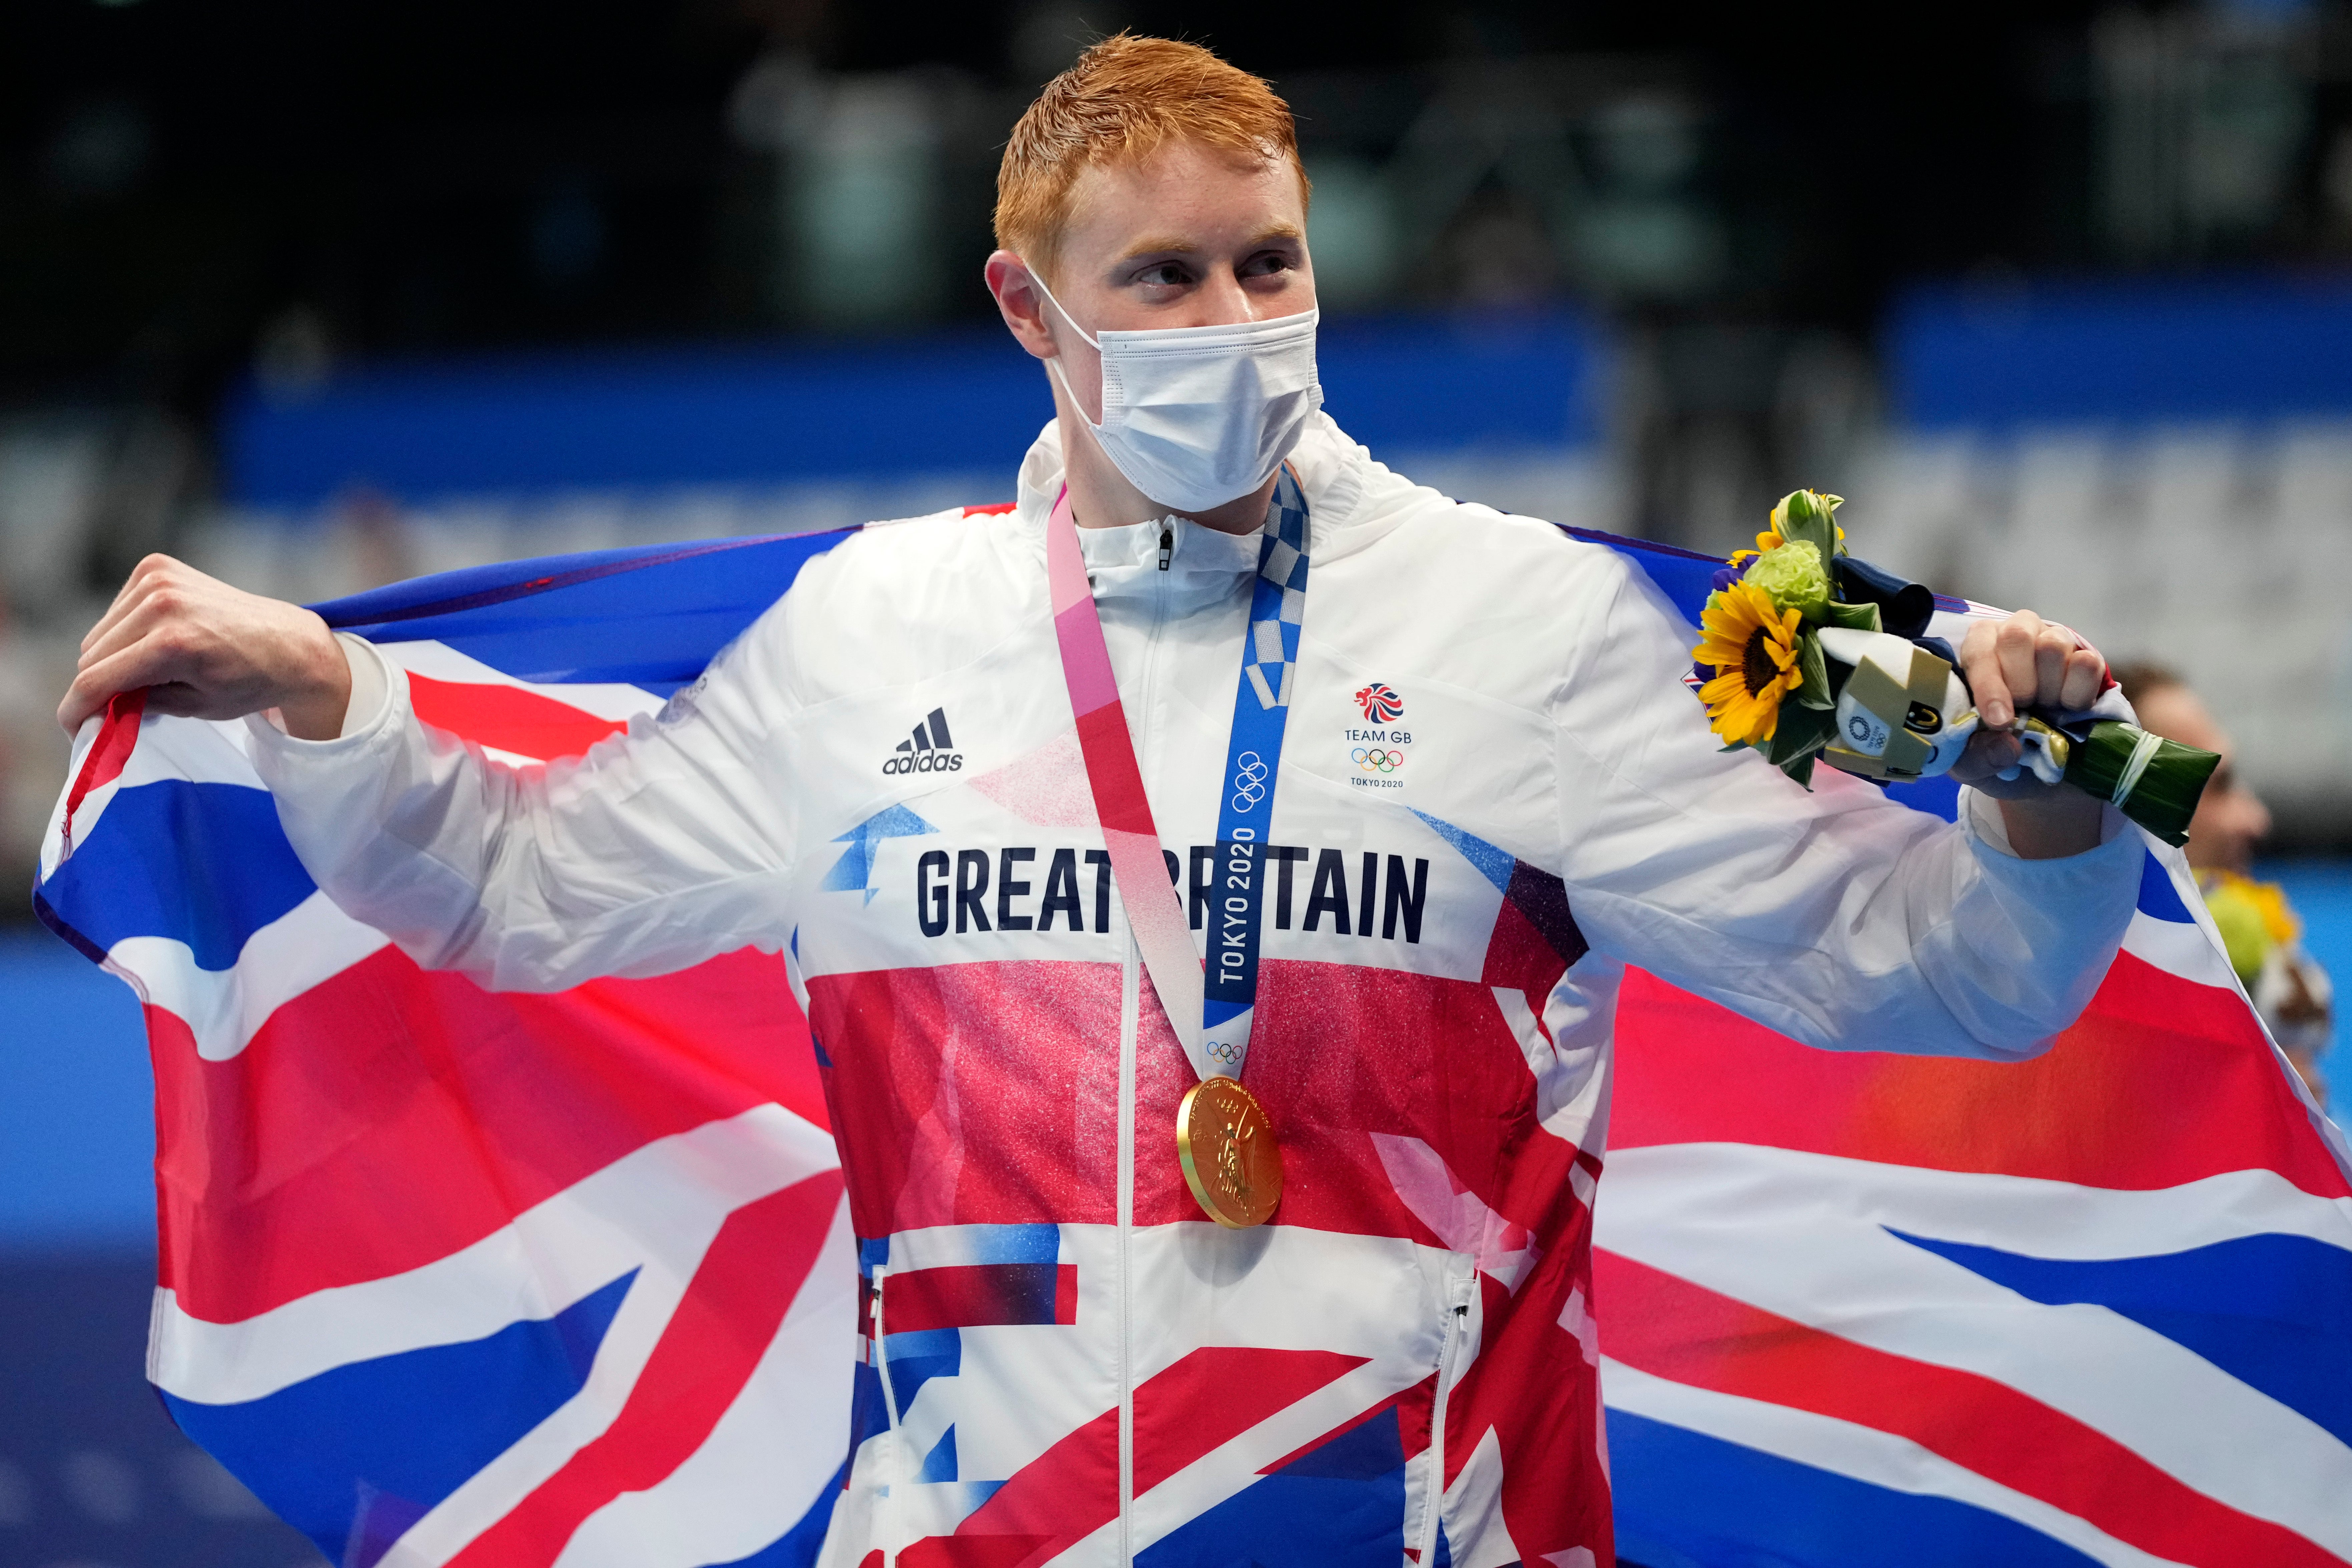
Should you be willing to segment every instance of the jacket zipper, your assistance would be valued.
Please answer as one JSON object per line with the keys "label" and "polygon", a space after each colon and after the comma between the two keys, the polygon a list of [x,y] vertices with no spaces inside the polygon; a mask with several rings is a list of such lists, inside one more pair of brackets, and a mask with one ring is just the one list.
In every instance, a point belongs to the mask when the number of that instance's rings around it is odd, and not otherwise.
{"label": "jacket zipper", "polygon": [[[886,1426],[889,1434],[885,1488],[905,1484],[905,1466],[898,1407],[885,1350],[884,1286],[887,1265],[877,1264],[872,1267],[872,1297],[871,1318],[873,1353],[885,1399]],[[898,1558],[894,1533],[886,1530],[883,1537],[887,1543],[884,1555],[885,1568],[895,1568]]]}
{"label": "jacket zipper", "polygon": [[1445,1480],[1446,1429],[1450,1388],[1459,1348],[1466,1330],[1469,1291],[1475,1285],[1475,1273],[1467,1280],[1450,1281],[1449,1293],[1452,1298],[1446,1313],[1433,1407],[1426,1500],[1418,1558],[1423,1568],[1433,1564],[1437,1533],[1440,1527]]}
{"label": "jacket zipper", "polygon": [[1173,547],[1173,536],[1172,526],[1164,522],[1159,543],[1158,570],[1168,573],[1171,568]]}

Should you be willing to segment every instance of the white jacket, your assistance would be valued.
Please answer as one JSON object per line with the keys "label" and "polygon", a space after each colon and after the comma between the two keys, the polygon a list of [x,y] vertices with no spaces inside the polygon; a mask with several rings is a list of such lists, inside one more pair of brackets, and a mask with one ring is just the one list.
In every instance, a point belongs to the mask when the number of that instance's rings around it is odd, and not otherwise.
{"label": "white jacket", "polygon": [[[1130,946],[1093,815],[1048,611],[1042,531],[1062,470],[1050,425],[1024,461],[1015,511],[869,528],[807,566],[788,593],[666,709],[572,763],[510,770],[415,722],[400,671],[364,652],[344,737],[307,744],[256,721],[259,764],[302,861],[335,901],[427,963],[517,990],[670,971],[747,945],[784,952],[818,1042],[869,1291],[850,1480],[824,1560],[950,1562],[949,1535],[1032,1535],[1056,1563],[1219,1562],[1261,1527],[1337,1557],[1389,1544],[1461,1564],[1611,1557],[1590,1297],[1590,1206],[1602,1159],[1615,997],[1630,964],[1814,1046],[2023,1058],[2072,1021],[2102,977],[2131,915],[2144,852],[2135,831],[2067,861],[2023,862],[1962,822],[1948,826],[1826,769],[1808,794],[1751,754],[1723,754],[1681,679],[1694,632],[1619,553],[1410,484],[1319,418],[1295,455],[1310,505],[1311,584],[1277,801],[1250,1084],[1282,1136],[1286,1195],[1267,1228],[1225,1233],[1199,1217],[1177,1166],[1172,1118],[1192,1074]],[[1081,531],[1107,639],[1156,818],[1198,929],[1256,543],[1175,520],[1170,570],[1159,570],[1160,525]],[[1377,682],[1402,699],[1395,721],[1369,721],[1356,695]]]}

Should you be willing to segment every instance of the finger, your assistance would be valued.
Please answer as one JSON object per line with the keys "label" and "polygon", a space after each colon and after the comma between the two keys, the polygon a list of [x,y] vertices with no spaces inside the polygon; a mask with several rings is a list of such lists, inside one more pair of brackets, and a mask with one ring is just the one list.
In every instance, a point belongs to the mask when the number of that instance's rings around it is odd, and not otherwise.
{"label": "finger", "polygon": [[2055,706],[2061,703],[2069,656],[2074,650],[2074,637],[2053,627],[2044,627],[2035,640],[2035,701],[2038,706]]}
{"label": "finger", "polygon": [[1982,623],[1970,631],[1962,647],[1962,668],[1984,726],[1992,730],[2006,729],[2013,716],[2008,683],[2002,674],[1996,648],[1998,628]]}
{"label": "finger", "polygon": [[81,649],[87,652],[95,641],[101,637],[141,603],[159,582],[170,579],[171,570],[179,564],[164,555],[156,554],[146,557],[132,570],[105,612],[81,641]]}
{"label": "finger", "polygon": [[86,642],[77,667],[88,669],[131,647],[157,630],[160,624],[184,609],[183,597],[174,588],[154,587],[126,606],[122,613],[101,631],[96,628]]}
{"label": "finger", "polygon": [[144,712],[173,716],[216,717],[215,695],[185,682],[169,682],[148,686]]}
{"label": "finger", "polygon": [[2071,712],[2087,709],[2097,698],[2103,686],[2106,670],[2105,661],[2095,649],[2076,648],[2068,654],[2061,695],[2061,706]]}
{"label": "finger", "polygon": [[1995,642],[1995,651],[2007,693],[2016,706],[2021,707],[2034,701],[2039,683],[2036,653],[2040,622],[2027,612],[2008,619],[1999,629]]}
{"label": "finger", "polygon": [[102,710],[115,693],[166,683],[184,673],[178,667],[184,660],[184,653],[174,638],[153,635],[79,672],[59,710],[60,721],[72,734],[89,715]]}
{"label": "finger", "polygon": [[1952,769],[1954,778],[1961,783],[1979,784],[1991,779],[2000,770],[2011,765],[2018,759],[2019,743],[2008,732],[1980,729],[1971,739]]}

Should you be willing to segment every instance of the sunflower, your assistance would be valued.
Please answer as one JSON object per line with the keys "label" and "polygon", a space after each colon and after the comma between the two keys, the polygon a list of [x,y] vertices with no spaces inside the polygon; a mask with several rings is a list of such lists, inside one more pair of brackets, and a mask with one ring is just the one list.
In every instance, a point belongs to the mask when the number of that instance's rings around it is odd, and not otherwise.
{"label": "sunflower", "polygon": [[1782,695],[1802,684],[1797,643],[1801,617],[1797,610],[1778,611],[1762,589],[1743,580],[1717,593],[1702,615],[1703,643],[1692,651],[1695,661],[1718,672],[1699,690],[1715,731],[1728,744],[1761,746],[1774,736]]}

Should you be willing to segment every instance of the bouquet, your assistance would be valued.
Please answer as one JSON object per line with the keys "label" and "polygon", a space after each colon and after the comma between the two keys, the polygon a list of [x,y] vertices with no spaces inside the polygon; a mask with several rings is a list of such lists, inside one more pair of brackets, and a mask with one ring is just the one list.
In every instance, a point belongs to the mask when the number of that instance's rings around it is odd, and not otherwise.
{"label": "bouquet", "polygon": [[[1694,675],[1712,727],[1729,750],[1750,747],[1808,789],[1816,761],[1881,782],[1904,782],[1942,774],[1957,761],[1981,724],[1950,643],[1927,632],[1937,605],[1933,592],[1852,557],[1833,516],[1843,498],[1801,489],[1780,501],[1754,550],[1738,551],[1717,574],[1703,615]],[[2110,694],[2084,713],[2021,715],[2014,727],[2024,754],[2002,779],[2030,771],[2045,785],[2063,780],[2112,804],[2166,842],[2179,846],[2218,756],[2151,735],[2115,716],[2127,710]]]}

